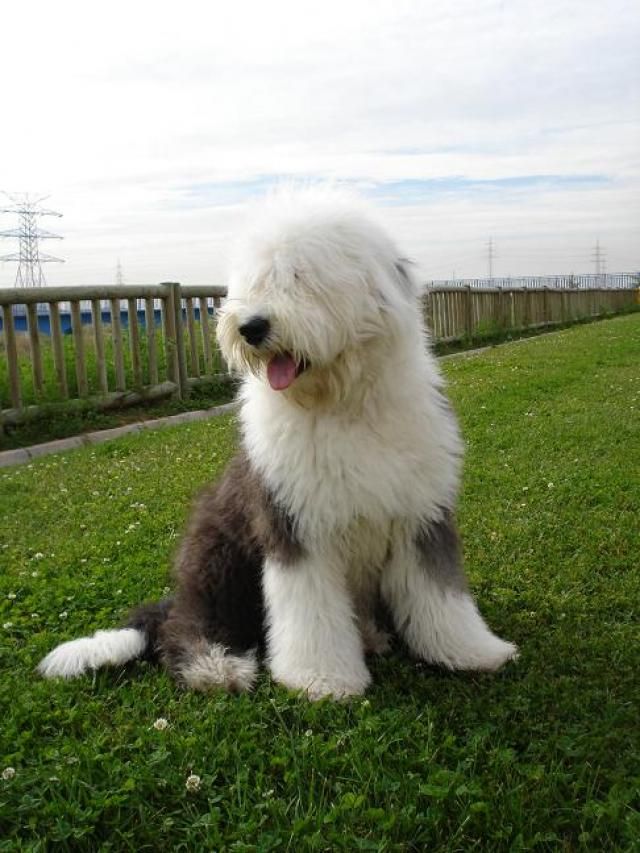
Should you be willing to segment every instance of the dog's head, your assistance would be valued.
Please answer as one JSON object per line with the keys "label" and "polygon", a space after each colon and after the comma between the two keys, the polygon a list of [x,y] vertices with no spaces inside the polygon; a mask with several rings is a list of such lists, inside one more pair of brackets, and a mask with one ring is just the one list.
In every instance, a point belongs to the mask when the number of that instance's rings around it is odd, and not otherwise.
{"label": "dog's head", "polygon": [[416,334],[417,290],[409,269],[384,231],[371,221],[358,202],[334,189],[280,190],[261,203],[247,232],[237,247],[228,283],[228,297],[219,319],[217,333],[220,348],[231,370],[241,374],[253,373],[294,400],[350,394],[349,386],[362,378],[363,371],[372,369],[376,354],[391,350],[402,336]]}

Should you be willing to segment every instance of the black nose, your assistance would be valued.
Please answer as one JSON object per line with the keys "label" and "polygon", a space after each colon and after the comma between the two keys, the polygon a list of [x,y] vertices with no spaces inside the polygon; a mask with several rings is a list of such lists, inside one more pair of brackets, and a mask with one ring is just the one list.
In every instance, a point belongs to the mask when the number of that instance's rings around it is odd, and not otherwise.
{"label": "black nose", "polygon": [[265,318],[259,317],[255,317],[242,325],[238,329],[240,333],[251,346],[258,346],[264,342],[268,335],[270,330],[270,322]]}

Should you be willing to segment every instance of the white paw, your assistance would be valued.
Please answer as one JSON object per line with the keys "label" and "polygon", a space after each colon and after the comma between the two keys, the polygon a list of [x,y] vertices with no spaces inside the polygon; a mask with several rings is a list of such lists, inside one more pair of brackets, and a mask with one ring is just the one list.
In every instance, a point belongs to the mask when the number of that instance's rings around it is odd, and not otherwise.
{"label": "white paw", "polygon": [[365,668],[362,673],[346,678],[336,674],[320,673],[309,670],[302,670],[295,672],[291,672],[282,677],[274,676],[279,683],[290,689],[305,692],[310,701],[316,701],[329,697],[339,700],[361,695],[365,692],[371,681],[370,673]]}
{"label": "white paw", "polygon": [[258,665],[255,651],[250,651],[243,655],[230,655],[225,647],[216,643],[211,643],[204,651],[200,651],[187,658],[178,670],[178,676],[189,688],[203,692],[208,692],[218,689],[224,689],[233,693],[247,692],[253,688],[258,675]]}
{"label": "white paw", "polygon": [[433,654],[431,650],[424,655],[425,659],[430,662],[443,665],[452,670],[471,671],[496,671],[509,661],[517,659],[518,655],[518,650],[515,644],[505,641],[487,631],[483,636],[473,643],[460,642],[446,650],[439,650],[438,654]]}
{"label": "white paw", "polygon": [[471,656],[469,667],[461,667],[483,671],[496,671],[509,661],[518,659],[519,653],[516,645],[501,639],[495,635],[492,635],[492,642],[486,644],[486,646],[476,651]]}

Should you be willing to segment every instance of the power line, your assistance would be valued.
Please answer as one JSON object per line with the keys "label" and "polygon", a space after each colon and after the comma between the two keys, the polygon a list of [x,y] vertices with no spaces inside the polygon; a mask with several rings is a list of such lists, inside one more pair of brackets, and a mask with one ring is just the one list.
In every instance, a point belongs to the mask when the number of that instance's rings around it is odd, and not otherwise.
{"label": "power line", "polygon": [[40,207],[41,202],[45,200],[46,196],[32,198],[27,194],[6,194],[13,204],[8,207],[0,208],[0,213],[18,214],[19,218],[19,227],[0,232],[0,237],[17,238],[19,242],[19,251],[0,257],[1,262],[17,262],[18,266],[15,283],[16,287],[34,287],[47,285],[41,264],[53,262],[65,262],[61,259],[41,252],[39,248],[39,241],[43,239],[63,239],[60,235],[39,228],[37,224],[37,216],[49,216],[62,217],[61,213]]}

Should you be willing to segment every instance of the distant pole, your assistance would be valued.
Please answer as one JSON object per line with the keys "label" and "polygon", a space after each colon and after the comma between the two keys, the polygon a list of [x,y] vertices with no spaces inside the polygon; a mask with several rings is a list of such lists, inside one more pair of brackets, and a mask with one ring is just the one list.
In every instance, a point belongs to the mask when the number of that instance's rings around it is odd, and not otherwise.
{"label": "distant pole", "polygon": [[116,284],[120,286],[125,283],[124,278],[122,267],[120,259],[119,258],[117,262],[116,273]]}
{"label": "distant pole", "polygon": [[42,267],[43,263],[57,262],[62,263],[62,259],[40,252],[39,241],[43,239],[62,239],[61,236],[39,228],[37,224],[37,216],[49,216],[62,217],[61,213],[40,207],[40,203],[45,200],[46,196],[32,198],[27,194],[6,194],[13,204],[8,207],[0,208],[0,212],[19,215],[19,227],[10,230],[0,231],[0,237],[17,238],[19,242],[19,251],[0,257],[2,262],[18,262],[18,267],[15,283],[16,287],[34,287],[47,285]]}
{"label": "distant pole", "polygon": [[595,274],[600,277],[606,273],[606,258],[605,251],[601,246],[598,238],[592,256],[592,260],[595,265]]}
{"label": "distant pole", "polygon": [[493,263],[495,256],[495,249],[493,239],[491,236],[487,244],[488,273],[488,277],[491,281],[493,278]]}

